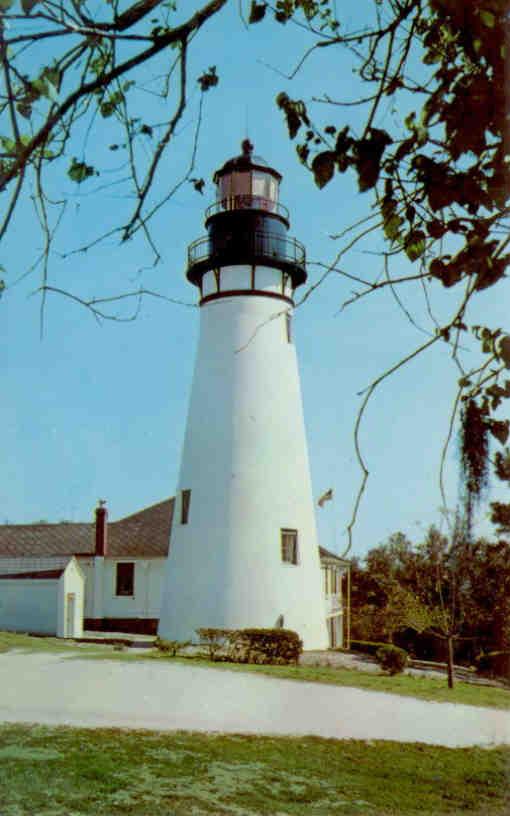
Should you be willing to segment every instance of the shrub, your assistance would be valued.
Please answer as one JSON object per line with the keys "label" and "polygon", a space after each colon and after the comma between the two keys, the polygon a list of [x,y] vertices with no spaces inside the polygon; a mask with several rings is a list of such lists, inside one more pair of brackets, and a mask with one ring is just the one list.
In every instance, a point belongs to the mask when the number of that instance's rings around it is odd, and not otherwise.
{"label": "shrub", "polygon": [[181,648],[184,648],[189,645],[189,641],[184,642],[173,640],[168,640],[161,638],[158,636],[154,643],[155,647],[161,652],[167,654],[172,657],[176,656]]}
{"label": "shrub", "polygon": [[216,628],[200,628],[196,630],[201,642],[207,647],[209,659],[213,661],[222,659],[225,660],[229,658],[229,652],[227,651],[231,643],[233,630]]}
{"label": "shrub", "polygon": [[202,643],[207,647],[209,658],[214,661],[221,660],[228,660],[239,663],[282,664],[297,663],[302,649],[302,642],[297,633],[291,630],[279,629],[254,629],[232,630],[209,628],[196,629]]}
{"label": "shrub", "polygon": [[406,651],[398,647],[388,644],[380,647],[376,653],[376,658],[382,669],[392,675],[401,673],[406,666],[408,661],[408,655]]}
{"label": "shrub", "polygon": [[377,651],[381,648],[393,644],[388,644],[383,642],[361,641],[351,640],[351,650],[374,656],[376,656]]}
{"label": "shrub", "polygon": [[230,654],[233,661],[243,663],[272,664],[284,664],[297,663],[302,650],[303,644],[298,635],[295,631],[283,629],[245,629],[234,632],[232,637]]}

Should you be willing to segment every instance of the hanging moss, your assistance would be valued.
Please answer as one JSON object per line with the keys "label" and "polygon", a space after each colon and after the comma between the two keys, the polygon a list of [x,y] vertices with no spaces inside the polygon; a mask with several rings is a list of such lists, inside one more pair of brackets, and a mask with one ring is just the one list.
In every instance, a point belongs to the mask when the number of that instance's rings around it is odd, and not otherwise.
{"label": "hanging moss", "polygon": [[486,412],[483,406],[478,406],[474,399],[466,400],[461,416],[460,444],[461,462],[461,478],[465,516],[465,522],[467,533],[471,531],[473,512],[480,500],[488,484],[489,462],[489,428],[486,422]]}

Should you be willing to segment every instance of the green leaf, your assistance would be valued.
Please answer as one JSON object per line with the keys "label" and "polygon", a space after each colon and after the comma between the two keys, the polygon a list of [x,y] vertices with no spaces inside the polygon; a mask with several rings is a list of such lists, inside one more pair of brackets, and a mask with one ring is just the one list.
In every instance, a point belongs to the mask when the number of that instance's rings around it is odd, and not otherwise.
{"label": "green leaf", "polygon": [[117,90],[111,94],[107,99],[102,102],[99,107],[100,113],[103,118],[107,118],[113,115],[119,105],[124,101],[125,97],[123,91]]}
{"label": "green leaf", "polygon": [[400,227],[404,220],[396,213],[392,213],[389,217],[385,219],[384,224],[384,231],[387,238],[391,241],[395,241],[399,237],[400,231]]}
{"label": "green leaf", "polygon": [[59,91],[61,86],[62,76],[61,71],[57,67],[53,66],[48,66],[43,69],[41,76],[48,80],[48,82],[52,84],[57,91]]}
{"label": "green leaf", "polygon": [[46,98],[50,98],[50,96],[48,84],[49,84],[43,76],[42,76],[37,79],[32,81],[31,86],[36,91],[39,96],[43,96]]}
{"label": "green leaf", "polygon": [[481,9],[479,13],[480,18],[483,23],[486,27],[494,28],[496,20],[495,14],[485,9]]}
{"label": "green leaf", "polygon": [[86,164],[85,162],[80,162],[73,158],[72,162],[67,172],[69,178],[77,183],[81,183],[91,176],[98,174],[94,167]]}
{"label": "green leaf", "polygon": [[39,1],[40,0],[21,0],[21,5],[24,12],[24,13],[28,15],[34,7]]}
{"label": "green leaf", "polygon": [[7,11],[12,7],[14,0],[0,0],[0,11]]}
{"label": "green leaf", "polygon": [[20,100],[20,101],[16,103],[16,109],[20,115],[27,119],[31,118],[32,110],[32,105],[24,100]]}
{"label": "green leaf", "polygon": [[421,257],[426,247],[426,238],[425,233],[421,230],[412,230],[406,238],[405,245],[404,247],[407,257],[413,262]]}
{"label": "green leaf", "polygon": [[16,154],[16,143],[12,139],[2,136],[0,139],[0,144],[5,152],[7,153]]}
{"label": "green leaf", "polygon": [[332,151],[324,151],[313,158],[311,167],[316,185],[321,189],[330,181],[334,174],[335,162],[335,153]]}

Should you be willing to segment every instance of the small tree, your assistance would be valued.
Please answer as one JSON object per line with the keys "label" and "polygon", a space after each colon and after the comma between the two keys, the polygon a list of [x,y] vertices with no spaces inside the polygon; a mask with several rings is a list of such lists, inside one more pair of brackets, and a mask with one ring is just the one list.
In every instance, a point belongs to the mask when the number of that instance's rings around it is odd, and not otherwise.
{"label": "small tree", "polygon": [[407,593],[400,602],[401,617],[398,626],[400,630],[409,628],[419,633],[426,633],[447,643],[447,668],[448,688],[454,688],[454,662],[455,642],[460,638],[465,616],[466,598],[470,591],[468,572],[470,557],[469,539],[465,536],[462,523],[457,517],[450,544],[445,547],[444,537],[441,549],[436,552],[434,567],[435,577],[435,585],[431,593],[429,588],[427,601]]}

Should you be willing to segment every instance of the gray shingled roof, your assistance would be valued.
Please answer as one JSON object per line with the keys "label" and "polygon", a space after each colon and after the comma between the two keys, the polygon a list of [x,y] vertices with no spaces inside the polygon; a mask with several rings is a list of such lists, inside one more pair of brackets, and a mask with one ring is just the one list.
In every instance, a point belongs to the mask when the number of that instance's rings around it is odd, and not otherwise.
{"label": "gray shingled roof", "polygon": [[116,557],[134,556],[147,557],[167,557],[170,531],[174,505],[174,499],[170,498],[116,522],[108,523],[108,535],[107,552],[109,556]]}
{"label": "gray shingled roof", "polygon": [[0,557],[34,556],[38,557],[71,555],[76,554],[93,554],[95,545],[94,524],[77,523],[43,524],[38,524],[0,525]]}
{"label": "gray shingled roof", "polygon": [[[37,557],[71,555],[93,555],[95,547],[95,525],[91,523],[71,523],[0,525],[0,557],[11,557],[30,556]],[[108,555],[115,557],[165,557],[167,554],[174,499],[170,498],[123,519],[108,524]]]}

